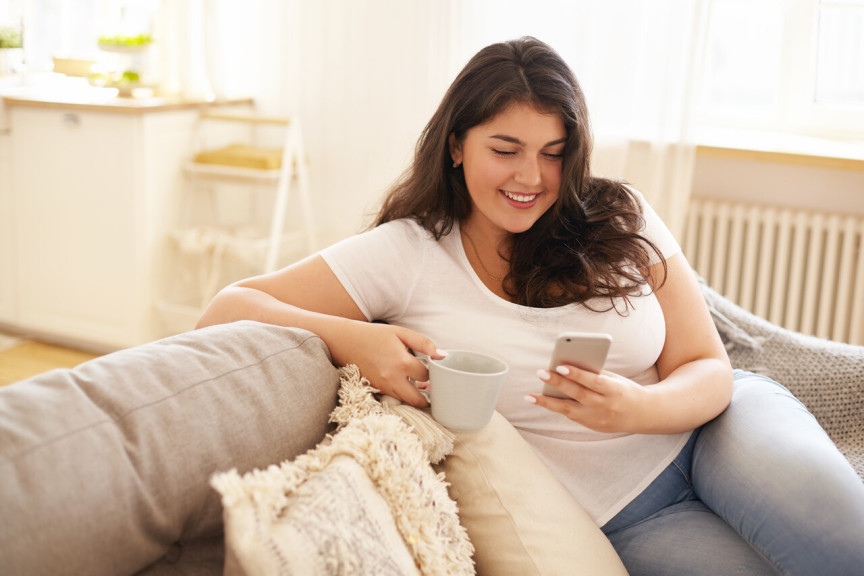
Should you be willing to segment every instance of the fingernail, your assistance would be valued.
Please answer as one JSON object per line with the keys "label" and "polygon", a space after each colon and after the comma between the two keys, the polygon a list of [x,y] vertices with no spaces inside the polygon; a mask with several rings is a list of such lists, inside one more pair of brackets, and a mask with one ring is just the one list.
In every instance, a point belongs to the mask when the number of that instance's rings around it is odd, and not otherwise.
{"label": "fingernail", "polygon": [[436,349],[436,353],[437,355],[446,357],[448,355],[446,351],[440,349]]}
{"label": "fingernail", "polygon": [[524,401],[531,404],[536,404],[537,400],[532,396],[528,395],[524,397]]}
{"label": "fingernail", "polygon": [[559,366],[555,368],[556,372],[564,376],[570,375],[569,374],[569,368],[568,368],[564,366]]}
{"label": "fingernail", "polygon": [[538,370],[536,374],[539,379],[543,381],[547,381],[551,378],[551,374],[547,371],[542,369]]}

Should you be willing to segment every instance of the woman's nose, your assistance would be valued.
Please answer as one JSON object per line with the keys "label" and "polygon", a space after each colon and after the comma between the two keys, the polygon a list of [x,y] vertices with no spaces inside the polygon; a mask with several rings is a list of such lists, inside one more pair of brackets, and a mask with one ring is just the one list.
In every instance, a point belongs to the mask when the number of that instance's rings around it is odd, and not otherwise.
{"label": "woman's nose", "polygon": [[525,158],[519,166],[515,175],[515,180],[519,183],[528,186],[538,186],[541,182],[541,171],[537,159],[533,158]]}

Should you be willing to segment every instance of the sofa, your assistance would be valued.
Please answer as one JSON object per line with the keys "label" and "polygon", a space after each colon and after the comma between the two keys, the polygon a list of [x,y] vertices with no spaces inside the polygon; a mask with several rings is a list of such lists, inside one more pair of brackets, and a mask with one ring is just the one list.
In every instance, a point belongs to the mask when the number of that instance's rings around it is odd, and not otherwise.
{"label": "sofa", "polygon": [[[197,574],[365,573],[363,566],[376,566],[375,573],[582,574],[627,574],[607,540],[500,414],[482,431],[454,435],[436,427],[428,416],[377,397],[361,375],[333,366],[326,345],[311,332],[250,322],[242,322],[195,331],[103,356],[70,370],[55,370],[0,389],[0,566],[5,574]],[[786,331],[743,310],[703,284],[703,293],[735,367],[765,373],[786,385],[811,410],[864,480],[864,347],[836,343]],[[393,492],[388,465],[408,468],[401,487]],[[333,495],[336,484],[348,491],[342,500]],[[360,548],[370,558],[352,566]],[[432,561],[437,556],[451,562],[450,569]],[[364,536],[353,529],[367,524]]]}

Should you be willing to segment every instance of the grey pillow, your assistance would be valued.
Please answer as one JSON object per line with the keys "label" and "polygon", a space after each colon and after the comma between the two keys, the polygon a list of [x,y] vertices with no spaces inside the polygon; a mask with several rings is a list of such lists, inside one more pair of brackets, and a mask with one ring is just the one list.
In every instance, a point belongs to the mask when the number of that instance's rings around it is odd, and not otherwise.
{"label": "grey pillow", "polygon": [[221,502],[207,482],[214,472],[236,467],[240,473],[291,458],[315,446],[329,430],[328,417],[335,405],[339,378],[323,342],[311,332],[250,322],[242,322],[195,331],[97,358],[72,370],[57,370],[0,389],[0,566],[8,574],[128,574],[144,568],[169,553],[176,554],[176,543],[219,534],[222,524]]}

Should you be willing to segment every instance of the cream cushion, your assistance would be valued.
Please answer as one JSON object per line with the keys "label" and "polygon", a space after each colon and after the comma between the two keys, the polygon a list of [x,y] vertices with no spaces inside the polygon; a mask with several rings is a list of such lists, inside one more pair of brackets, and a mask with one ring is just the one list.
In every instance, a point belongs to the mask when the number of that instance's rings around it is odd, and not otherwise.
{"label": "cream cushion", "polygon": [[449,491],[458,504],[461,523],[465,526],[475,550],[475,561],[478,575],[560,576],[625,576],[627,572],[608,540],[594,522],[552,474],[512,425],[496,411],[489,425],[479,431],[457,434],[454,450],[438,467],[451,485]]}

